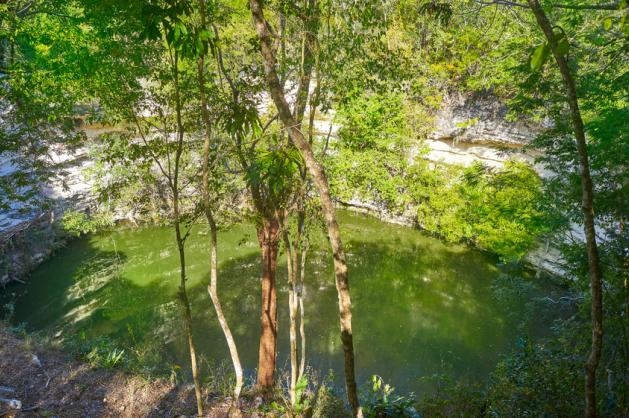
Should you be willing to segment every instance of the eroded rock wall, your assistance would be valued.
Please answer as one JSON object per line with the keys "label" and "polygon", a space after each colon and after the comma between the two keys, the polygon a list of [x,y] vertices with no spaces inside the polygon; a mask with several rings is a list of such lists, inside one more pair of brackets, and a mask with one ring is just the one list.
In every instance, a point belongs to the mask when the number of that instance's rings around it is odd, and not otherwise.
{"label": "eroded rock wall", "polygon": [[[48,176],[39,183],[27,186],[36,190],[37,194],[27,201],[16,200],[5,202],[5,209],[0,212],[0,287],[13,280],[19,280],[44,260],[48,258],[55,248],[63,242],[64,237],[54,220],[59,219],[67,208],[86,210],[95,203],[95,196],[92,191],[92,186],[86,171],[94,164],[90,157],[90,141],[93,136],[87,128],[88,141],[80,147],[66,147],[58,145],[50,149],[43,162],[48,168]],[[0,154],[0,177],[13,175],[19,166],[13,162],[20,156]]]}
{"label": "eroded rock wall", "polygon": [[0,288],[8,283],[15,280],[19,281],[34,268],[49,257],[57,246],[63,241],[62,237],[54,227],[54,213],[50,211],[41,214],[33,219],[24,221],[0,233]]}
{"label": "eroded rock wall", "polygon": [[542,166],[534,162],[539,153],[526,147],[548,126],[547,122],[540,124],[521,118],[514,121],[509,118],[507,105],[489,93],[467,96],[457,93],[446,96],[435,116],[434,130],[425,143],[430,151],[423,157],[433,161],[468,166],[478,160],[491,167],[501,167],[507,159],[525,161],[533,165],[539,174],[544,176],[550,173]]}
{"label": "eroded rock wall", "polygon": [[530,143],[542,130],[543,126],[521,119],[514,121],[508,117],[508,109],[506,105],[491,94],[479,94],[468,96],[456,93],[445,97],[441,107],[435,115],[435,128],[430,138],[437,140],[451,140],[457,142],[461,142],[519,148]]}
{"label": "eroded rock wall", "polygon": [[[413,150],[411,158],[423,158],[440,163],[470,165],[477,160],[493,167],[501,167],[509,157],[534,163],[535,154],[524,149],[545,127],[524,120],[514,121],[509,120],[507,106],[490,94],[468,96],[453,94],[446,97],[439,111],[434,116],[434,130],[425,142],[429,152],[420,154],[420,146]],[[59,218],[66,207],[86,209],[96,201],[86,172],[93,163],[89,157],[90,141],[108,129],[104,127],[83,127],[88,139],[87,144],[74,150],[55,149],[50,156],[56,172],[42,188],[42,192],[55,203],[51,212],[23,212],[17,204],[15,211],[0,213],[0,254],[4,254],[5,267],[0,267],[0,285],[12,278],[18,278],[48,256],[58,238],[54,226],[50,224],[53,217]],[[387,221],[411,226],[416,224],[415,211],[410,207],[401,217],[384,213],[366,202],[356,201],[342,202],[349,207],[370,212]],[[334,141],[338,128],[329,117],[316,119],[316,130],[318,134],[329,137]],[[548,260],[543,256],[552,252],[536,250],[530,262],[548,269],[555,256]],[[35,246],[28,244],[28,236],[48,236]],[[547,174],[542,166],[534,166],[541,175]]]}

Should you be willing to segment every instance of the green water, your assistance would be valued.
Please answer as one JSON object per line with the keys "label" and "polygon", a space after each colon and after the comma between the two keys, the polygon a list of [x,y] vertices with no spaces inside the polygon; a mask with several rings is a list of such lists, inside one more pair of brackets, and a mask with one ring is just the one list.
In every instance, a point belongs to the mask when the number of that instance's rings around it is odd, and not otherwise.
{"label": "green water", "polygon": [[[438,374],[475,381],[486,379],[501,355],[511,351],[517,338],[526,335],[539,336],[548,329],[548,316],[535,318],[525,326],[521,323],[525,300],[506,300],[497,296],[492,285],[502,273],[495,258],[463,246],[447,245],[410,228],[386,224],[368,217],[341,212],[340,223],[348,254],[353,308],[353,322],[358,378],[363,383],[373,374],[378,374],[401,390],[420,394],[431,390],[434,383],[425,378]],[[166,371],[176,364],[185,368],[189,358],[175,295],[178,283],[178,261],[173,232],[170,228],[152,227],[143,229],[122,229],[73,241],[33,272],[28,284],[6,288],[4,299],[11,295],[15,301],[13,323],[25,323],[28,330],[45,332],[67,341],[80,335],[88,339],[105,335],[117,346],[139,354],[148,366]],[[253,375],[257,360],[259,329],[259,251],[253,226],[235,225],[219,233],[219,293],[248,374]],[[331,369],[342,376],[342,358],[333,271],[325,240],[321,236],[314,238],[307,269],[305,299],[308,365],[324,373]],[[209,279],[208,242],[205,226],[194,227],[187,243],[188,281],[198,352],[210,362],[228,360],[228,352],[206,290]],[[286,368],[288,352],[286,264],[281,258],[278,277],[279,323],[278,365]]]}

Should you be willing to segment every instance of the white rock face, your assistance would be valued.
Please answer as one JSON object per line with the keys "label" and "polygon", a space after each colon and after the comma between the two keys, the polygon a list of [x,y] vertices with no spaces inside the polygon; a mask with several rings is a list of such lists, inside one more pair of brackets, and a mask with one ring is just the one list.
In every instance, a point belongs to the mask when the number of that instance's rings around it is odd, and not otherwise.
{"label": "white rock face", "polygon": [[448,139],[460,142],[491,144],[502,147],[514,147],[519,148],[531,142],[541,131],[544,127],[525,121],[508,121],[508,107],[490,95],[465,96],[460,94],[455,94],[445,98],[441,108],[437,113],[435,123],[435,129],[431,138],[444,140]]}
{"label": "white rock face", "polygon": [[[87,171],[94,164],[89,155],[91,141],[99,135],[110,130],[110,128],[86,126],[82,128],[87,137],[87,142],[77,148],[69,149],[62,146],[57,146],[51,149],[46,156],[46,162],[51,168],[51,175],[46,181],[39,185],[41,196],[51,199],[54,207],[59,208],[72,207],[82,209],[91,203],[94,197],[91,191],[93,184],[88,178]],[[39,213],[25,210],[26,205],[20,202],[10,202],[11,210],[7,211],[0,211],[0,233],[26,221],[30,221],[41,214]],[[14,155],[0,154],[0,176],[9,175],[19,169]]]}
{"label": "white rock face", "polygon": [[[435,129],[423,145],[428,148],[428,152],[420,156],[434,162],[468,165],[480,161],[492,167],[501,167],[508,158],[525,161],[534,164],[535,155],[530,151],[523,152],[522,148],[533,140],[545,127],[522,121],[512,122],[507,119],[507,107],[490,96],[468,97],[453,95],[446,98],[441,108],[435,116]],[[93,198],[92,185],[85,173],[93,164],[89,157],[89,144],[72,151],[56,148],[49,157],[57,175],[50,178],[47,183],[41,186],[42,194],[52,199],[63,207],[69,206],[81,209],[89,205]],[[23,223],[32,220],[38,213],[21,213],[21,204],[16,202],[10,211],[0,212],[0,236]],[[319,115],[315,120],[315,132],[324,137],[329,135],[332,142],[336,139],[339,126],[333,123],[333,112],[326,115]],[[533,253],[530,259],[534,264],[544,266],[550,270],[548,262],[545,258],[551,255],[552,251],[539,250]],[[0,155],[0,177],[16,169],[9,157]],[[83,127],[89,141],[111,129],[104,127]],[[261,111],[270,112],[272,107],[268,97],[261,97]],[[408,219],[387,219],[393,223],[414,223],[414,215],[410,214]],[[535,166],[536,170],[543,176],[549,173],[544,167]],[[411,159],[420,157],[419,148],[412,151]],[[354,201],[347,204],[353,206]]]}
{"label": "white rock face", "polygon": [[456,142],[455,140],[441,139],[429,139],[424,142],[430,151],[423,157],[429,160],[449,164],[459,164],[465,166],[469,166],[475,162],[480,161],[491,167],[501,167],[508,158],[524,161],[533,164],[534,160],[534,156],[511,149],[507,150],[484,144],[463,142]]}
{"label": "white rock face", "polygon": [[[94,164],[89,158],[87,145],[75,150],[69,150],[59,147],[52,150],[47,157],[47,162],[51,168],[51,175],[46,181],[39,185],[39,192],[42,197],[51,199],[54,208],[62,208],[69,206],[83,208],[92,197],[90,192],[92,185],[85,174],[85,170]],[[9,202],[10,210],[0,212],[0,233],[32,219],[41,214],[36,210],[28,210],[28,205],[19,201]],[[19,168],[12,162],[13,156],[5,155],[0,155],[0,165],[2,169],[0,175],[10,175]]]}
{"label": "white rock face", "polygon": [[[524,161],[531,164],[542,177],[551,173],[540,165],[535,163],[535,159],[539,154],[532,150],[523,151],[523,147],[529,144],[545,127],[522,121],[512,122],[507,119],[508,108],[493,96],[467,97],[457,94],[445,98],[441,108],[435,115],[435,126],[433,131],[421,145],[411,150],[410,160],[421,158],[440,163],[468,166],[479,161],[491,167],[499,168],[509,159]],[[330,135],[330,142],[336,141],[340,126],[334,123],[332,112],[324,115],[318,114],[315,120],[315,132],[321,136]],[[427,147],[428,153],[422,153]]]}
{"label": "white rock face", "polygon": [[[41,157],[48,168],[48,177],[11,191],[13,195],[24,196],[30,191],[35,192],[30,202],[23,202],[16,199],[2,202],[7,207],[0,211],[0,267],[4,273],[0,277],[0,286],[13,279],[18,279],[47,258],[59,237],[53,225],[65,209],[72,208],[83,210],[90,206],[94,200],[91,183],[85,171],[94,164],[89,157],[89,140],[80,147],[71,149],[60,145],[51,148],[46,155]],[[20,172],[20,166],[28,157],[5,152],[0,154],[0,176],[10,176]],[[35,202],[47,203],[45,207]]]}
{"label": "white rock face", "polygon": [[435,128],[426,143],[430,151],[423,157],[433,161],[468,166],[478,160],[491,167],[501,167],[508,158],[531,163],[542,177],[551,174],[542,166],[535,163],[535,157],[539,155],[533,150],[523,150],[548,124],[539,125],[525,121],[511,121],[507,119],[508,108],[491,95],[467,97],[456,94],[445,98],[441,108],[435,116]]}

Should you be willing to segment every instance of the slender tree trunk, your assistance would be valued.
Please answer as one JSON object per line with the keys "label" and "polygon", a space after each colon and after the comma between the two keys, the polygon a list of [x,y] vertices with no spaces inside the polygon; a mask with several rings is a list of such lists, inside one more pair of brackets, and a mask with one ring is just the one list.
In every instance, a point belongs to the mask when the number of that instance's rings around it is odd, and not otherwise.
{"label": "slender tree trunk", "polygon": [[282,88],[275,68],[276,62],[272,46],[272,39],[263,12],[261,0],[249,0],[250,6],[257,33],[260,40],[260,47],[264,62],[267,83],[270,93],[285,127],[289,132],[289,136],[294,145],[300,152],[312,177],[320,197],[333,254],[340,315],[341,337],[344,352],[345,380],[348,399],[354,416],[363,416],[359,403],[355,377],[353,339],[351,320],[351,303],[346,261],[334,206],[330,193],[327,178],[323,169],[316,159],[309,144],[300,130],[296,128],[296,121],[291,113]]}
{"label": "slender tree trunk", "polygon": [[[255,207],[259,214],[265,216],[263,223],[257,230],[258,239],[261,249],[262,274],[261,281],[261,329],[258,365],[257,386],[264,391],[271,391],[274,385],[274,373],[276,364],[277,342],[276,266],[278,252],[279,232],[279,220],[273,216],[268,216],[260,190],[257,186],[251,185],[250,189]],[[239,102],[239,91],[235,84],[224,67],[221,49],[217,47],[217,60],[220,71],[228,82],[232,95],[232,100],[235,105]],[[248,165],[244,157],[241,138],[236,134],[236,146],[238,150],[238,157],[244,170],[248,170]],[[218,40],[218,30],[214,26],[214,32]]]}
{"label": "slender tree trunk", "polygon": [[298,303],[299,305],[300,321],[301,355],[300,359],[299,376],[303,376],[305,371],[306,347],[305,319],[304,306],[304,293],[305,271],[307,256],[307,244],[305,241],[303,244],[301,255],[300,282],[297,293]]}
{"label": "slender tree trunk", "polygon": [[175,166],[175,174],[173,184],[173,204],[174,224],[180,264],[180,282],[178,291],[178,295],[182,309],[182,315],[187,336],[191,362],[191,368],[194,385],[198,416],[203,416],[203,407],[199,368],[197,364],[196,350],[193,335],[193,331],[191,310],[186,288],[186,282],[185,239],[182,235],[180,224],[179,197],[178,188],[177,173],[178,169]]}
{"label": "slender tree trunk", "polygon": [[[301,351],[299,371],[298,376],[303,376],[305,372],[306,358],[306,343],[305,322],[304,299],[305,273],[308,250],[308,243],[306,233],[306,200],[309,193],[310,187],[307,177],[307,170],[301,171],[301,186],[300,195],[298,199],[297,230],[299,234],[299,239],[294,243],[296,255],[301,252],[299,272],[300,280],[297,290],[297,297],[299,314]],[[320,81],[317,75],[314,92],[310,100],[308,135],[308,144],[312,146],[314,138],[314,121],[317,108],[319,101]],[[312,63],[312,52],[316,38],[315,34],[318,29],[318,25],[310,29],[305,36],[311,37],[308,44],[309,55],[305,52],[302,66],[310,75],[313,69],[312,65],[307,65],[308,62]],[[303,84],[310,85],[310,76],[306,79],[302,77]],[[310,0],[313,8],[317,5],[314,0]],[[305,111],[305,105],[302,111],[302,116]]]}
{"label": "slender tree trunk", "polygon": [[193,336],[192,318],[189,300],[187,295],[186,286],[185,239],[181,234],[179,202],[179,175],[181,156],[183,152],[184,142],[184,130],[181,113],[181,99],[179,85],[178,62],[178,52],[174,52],[173,66],[175,90],[177,133],[178,134],[174,166],[174,173],[170,184],[173,198],[173,210],[174,224],[179,255],[180,265],[180,277],[179,296],[182,306],[184,323],[186,329],[191,360],[192,373],[195,389],[198,416],[203,416],[203,405],[199,371],[197,363],[195,346]]}
{"label": "slender tree trunk", "polygon": [[[211,260],[210,283],[208,286],[208,291],[228,346],[236,378],[236,383],[234,389],[234,406],[238,407],[238,402],[243,384],[243,371],[239,356],[238,350],[230,328],[224,315],[218,295],[217,284],[217,227],[212,213],[209,194],[209,173],[211,138],[211,123],[206,101],[205,81],[204,70],[204,55],[199,57],[197,65],[200,100],[202,117],[205,127],[205,133],[202,175],[203,198],[206,218],[210,229],[211,241]],[[205,0],[199,0],[200,13],[201,17],[201,26],[205,28],[207,24],[205,13]]]}
{"label": "slender tree trunk", "polygon": [[[288,231],[285,231],[285,242],[287,249],[288,265],[290,265],[289,274],[289,306],[290,328],[290,353],[291,371],[290,394],[291,402],[294,406],[296,400],[296,386],[298,381],[303,374],[303,367],[298,368],[298,364],[304,364],[305,358],[301,357],[301,363],[299,361],[297,338],[297,317],[299,313],[302,325],[304,316],[303,309],[303,300],[298,298],[298,285],[297,280],[300,269],[299,259],[305,216],[305,205],[306,171],[300,169],[301,185],[297,199],[297,226],[292,248],[288,236]],[[318,28],[316,16],[316,0],[305,0],[304,22],[306,30],[304,31],[302,40],[300,74],[293,116],[297,123],[296,128],[300,130],[308,100],[313,66],[313,51]],[[305,330],[301,324],[300,329],[302,337],[302,344],[305,340]],[[302,347],[302,355],[306,351]]]}
{"label": "slender tree trunk", "polygon": [[289,290],[288,294],[289,308],[290,363],[291,367],[290,385],[289,389],[291,404],[295,406],[296,398],[296,385],[299,378],[298,369],[297,331],[297,315],[298,305],[296,293],[297,281],[297,255],[295,250],[291,244],[288,231],[285,225],[281,224],[284,243],[286,249],[287,267]]}
{"label": "slender tree trunk", "polygon": [[199,371],[197,363],[196,351],[193,336],[192,318],[189,300],[187,295],[186,286],[185,250],[184,243],[181,232],[179,222],[178,210],[176,210],[175,221],[175,225],[176,237],[179,255],[180,265],[180,282],[178,294],[182,308],[184,323],[187,336],[191,362],[191,368],[195,390],[195,394],[197,405],[197,413],[200,418],[203,414],[203,405]]}
{"label": "slender tree trunk", "polygon": [[243,384],[243,371],[238,352],[237,347],[230,328],[224,315],[218,295],[217,286],[217,228],[212,216],[208,214],[208,221],[210,225],[211,241],[211,279],[208,287],[208,291],[216,312],[218,319],[227,342],[236,378],[236,383],[234,389],[234,397],[233,406],[237,407]]}
{"label": "slender tree trunk", "polygon": [[298,129],[300,128],[303,118],[309,94],[312,72],[314,65],[314,47],[318,30],[318,16],[316,10],[316,0],[306,0],[306,10],[304,14],[304,25],[306,29],[303,34],[301,53],[300,75],[296,97],[294,112],[294,116],[298,125]]}
{"label": "slender tree trunk", "polygon": [[257,232],[258,238],[261,248],[262,273],[261,280],[261,334],[260,339],[257,384],[262,390],[271,391],[274,385],[274,375],[276,364],[277,342],[277,305],[276,282],[276,271],[278,250],[279,224],[276,219],[265,219]]}
{"label": "slender tree trunk", "polygon": [[566,89],[566,98],[570,108],[579,159],[582,194],[582,206],[583,218],[586,241],[591,293],[591,309],[592,335],[591,350],[585,365],[585,417],[592,418],[597,416],[596,393],[596,371],[602,354],[603,324],[602,295],[602,273],[600,267],[596,238],[595,223],[593,204],[593,185],[590,173],[588,154],[584,126],[580,111],[574,78],[565,57],[557,51],[557,42],[554,37],[553,28],[538,0],[527,0],[535,16],[538,23],[550,45],[555,59],[561,73]]}

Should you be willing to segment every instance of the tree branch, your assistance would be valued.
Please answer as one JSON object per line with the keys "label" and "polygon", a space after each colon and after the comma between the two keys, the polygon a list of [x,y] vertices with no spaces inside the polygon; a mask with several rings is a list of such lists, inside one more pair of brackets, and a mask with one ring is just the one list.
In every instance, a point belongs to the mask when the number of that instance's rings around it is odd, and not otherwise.
{"label": "tree branch", "polygon": [[551,7],[556,8],[568,9],[579,10],[609,10],[613,11],[619,9],[620,2],[617,2],[608,4],[588,5],[580,5],[560,4],[554,5]]}
{"label": "tree branch", "polygon": [[501,5],[517,7],[525,8],[529,8],[529,6],[525,4],[513,2],[512,1],[500,0],[485,1],[481,0],[474,0],[475,2],[476,3],[485,6]]}
{"label": "tree branch", "polygon": [[[619,9],[620,2],[616,2],[612,3],[605,4],[583,5],[559,4],[550,5],[551,8],[555,8],[577,10],[609,10],[613,11]],[[489,1],[479,0],[474,0],[475,3],[485,6],[501,5],[515,7],[525,8],[530,9],[529,5],[506,0],[493,0]]]}

